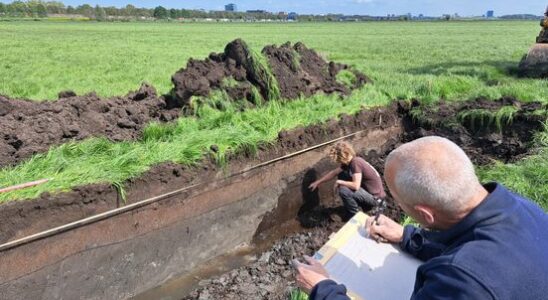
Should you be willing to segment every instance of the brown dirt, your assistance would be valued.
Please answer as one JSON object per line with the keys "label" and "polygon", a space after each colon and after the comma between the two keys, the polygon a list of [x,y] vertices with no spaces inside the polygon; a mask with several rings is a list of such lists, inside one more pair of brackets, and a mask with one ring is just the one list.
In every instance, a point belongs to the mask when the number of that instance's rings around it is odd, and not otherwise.
{"label": "brown dirt", "polygon": [[2,131],[0,135],[0,150],[3,154],[0,158],[0,167],[14,165],[35,154],[45,152],[52,146],[76,140],[81,140],[92,137],[105,137],[114,141],[129,140],[139,138],[144,127],[152,121],[170,121],[179,117],[180,109],[166,109],[164,100],[156,96],[156,90],[148,84],[143,84],[138,91],[132,92],[125,96],[102,99],[93,93],[82,96],[77,96],[71,91],[60,92],[60,100],[39,102],[26,100],[18,100],[0,96],[0,127]]}
{"label": "brown dirt", "polygon": [[[268,46],[263,49],[262,53],[268,58],[270,67],[280,86],[281,93],[283,98],[292,99],[299,97],[300,95],[309,96],[321,91],[325,93],[339,93],[345,95],[350,93],[350,89],[344,85],[336,81],[337,74],[342,70],[350,70],[349,66],[342,64],[331,62],[327,62],[313,50],[309,49],[302,43],[296,43],[293,47],[289,42],[279,47],[273,46]],[[354,88],[358,88],[366,83],[371,81],[367,77],[359,72],[353,71],[357,78]]]}
{"label": "brown dirt", "polygon": [[198,288],[182,299],[186,300],[197,299],[203,300],[210,299],[271,299],[288,300],[291,292],[295,287],[295,273],[293,267],[288,263],[293,259],[301,259],[305,255],[312,256],[329,238],[330,233],[338,230],[343,224],[339,222],[326,221],[307,232],[290,235],[278,241],[272,247],[255,257],[255,261],[251,264],[212,278],[200,281]]}
{"label": "brown dirt", "polygon": [[[171,77],[174,87],[172,91],[172,97],[168,102],[169,107],[192,107],[192,96],[206,96],[215,90],[224,90],[234,101],[243,100],[255,103],[252,87],[257,88],[264,100],[268,101],[270,92],[268,75],[265,70],[257,69],[252,53],[244,41],[237,39],[227,45],[223,53],[211,54],[206,60],[189,60],[188,65]],[[336,76],[340,70],[350,70],[349,66],[332,62],[328,63],[314,51],[307,48],[303,43],[296,43],[293,47],[289,42],[279,47],[273,45],[265,47],[261,52],[267,59],[269,67],[279,85],[281,96],[286,99],[294,99],[302,95],[309,96],[318,92],[331,93],[338,92],[344,95],[350,93],[350,88],[336,81]],[[352,70],[356,77],[356,81],[353,88],[357,88],[370,81],[365,75],[357,71]],[[235,80],[236,84],[225,86],[227,79]]]}

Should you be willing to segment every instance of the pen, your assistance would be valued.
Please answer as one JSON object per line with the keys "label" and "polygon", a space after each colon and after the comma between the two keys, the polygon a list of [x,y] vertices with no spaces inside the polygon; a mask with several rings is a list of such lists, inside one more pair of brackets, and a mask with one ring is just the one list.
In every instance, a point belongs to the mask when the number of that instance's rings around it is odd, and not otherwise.
{"label": "pen", "polygon": [[386,209],[386,204],[384,199],[379,199],[379,205],[378,209],[377,209],[375,214],[374,223],[377,225],[379,225],[378,220],[381,214],[382,212],[383,214],[385,207]]}

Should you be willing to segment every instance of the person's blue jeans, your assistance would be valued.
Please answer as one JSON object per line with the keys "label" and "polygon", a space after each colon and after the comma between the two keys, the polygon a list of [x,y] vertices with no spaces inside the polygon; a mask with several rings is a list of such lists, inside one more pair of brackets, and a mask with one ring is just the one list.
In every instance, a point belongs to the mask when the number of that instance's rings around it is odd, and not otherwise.
{"label": "person's blue jeans", "polygon": [[[347,187],[343,186],[339,186],[338,193],[348,214],[352,216],[359,212],[360,208],[365,212],[369,211],[377,205],[377,199],[360,186],[360,189],[355,191]],[[352,177],[349,173],[349,171],[344,171],[339,174],[337,179],[347,181],[352,181]]]}

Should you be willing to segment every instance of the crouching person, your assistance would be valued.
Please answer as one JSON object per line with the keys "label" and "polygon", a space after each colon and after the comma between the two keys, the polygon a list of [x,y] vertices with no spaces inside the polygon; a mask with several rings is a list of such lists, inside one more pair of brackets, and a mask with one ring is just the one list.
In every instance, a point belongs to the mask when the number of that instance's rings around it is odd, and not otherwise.
{"label": "crouching person", "polygon": [[339,142],[330,149],[329,157],[340,166],[329,172],[317,180],[310,184],[309,188],[312,192],[317,189],[319,185],[332,179],[337,177],[334,188],[340,197],[350,218],[360,210],[360,209],[367,212],[378,204],[378,200],[385,197],[385,193],[380,175],[371,165],[362,158],[357,156],[351,145],[345,142]]}

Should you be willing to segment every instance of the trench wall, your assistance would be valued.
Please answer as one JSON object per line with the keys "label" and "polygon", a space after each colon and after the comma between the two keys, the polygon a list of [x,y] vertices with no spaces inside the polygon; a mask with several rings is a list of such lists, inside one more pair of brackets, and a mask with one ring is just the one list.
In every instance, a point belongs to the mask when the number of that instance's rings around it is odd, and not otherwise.
{"label": "trench wall", "polygon": [[[284,223],[296,219],[298,212],[307,206],[334,202],[331,186],[327,184],[316,194],[307,193],[306,186],[320,174],[334,167],[325,159],[327,147],[323,147],[232,178],[215,182],[138,209],[8,250],[0,252],[0,299],[125,299],[160,285],[175,276],[183,275],[204,262],[231,251],[242,245],[249,245],[257,238],[268,239],[268,235]],[[399,123],[386,128],[372,130],[354,137],[348,141],[359,151],[384,151],[387,141],[395,139],[403,132]]]}

